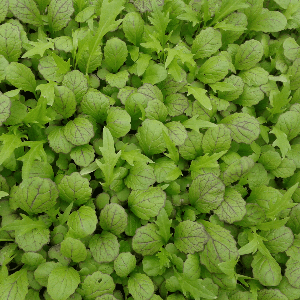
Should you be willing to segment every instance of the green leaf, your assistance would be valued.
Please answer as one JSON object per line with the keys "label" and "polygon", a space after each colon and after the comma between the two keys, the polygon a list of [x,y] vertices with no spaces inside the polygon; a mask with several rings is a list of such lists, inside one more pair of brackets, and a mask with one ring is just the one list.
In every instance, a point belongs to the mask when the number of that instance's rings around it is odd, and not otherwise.
{"label": "green leaf", "polygon": [[151,298],[154,293],[154,286],[152,281],[147,275],[139,273],[135,273],[129,277],[128,284],[128,288],[129,292],[135,299],[146,300]]}
{"label": "green leaf", "polygon": [[82,206],[77,210],[72,212],[68,219],[67,224],[74,234],[79,238],[83,238],[87,236],[92,234],[95,230],[98,222],[95,210],[88,206]]}
{"label": "green leaf", "polygon": [[271,11],[267,9],[263,8],[258,14],[256,14],[254,18],[249,20],[248,29],[249,30],[259,31],[266,32],[278,32],[284,30],[287,24],[287,20],[285,16],[281,13],[278,11]]}
{"label": "green leaf", "polygon": [[155,224],[151,223],[148,223],[148,224],[137,229],[134,236],[132,240],[132,247],[135,252],[139,253],[144,256],[147,255],[153,255],[160,250],[163,245],[164,245],[162,237],[158,234],[158,228]]}
{"label": "green leaf", "polygon": [[217,10],[212,24],[215,24],[228,15],[234,11],[237,10],[245,8],[248,8],[249,6],[244,0],[240,1],[237,3],[233,0],[222,0],[222,2],[221,7]]}
{"label": "green leaf", "polygon": [[204,107],[209,110],[213,109],[212,108],[211,102],[210,98],[206,96],[206,94],[207,90],[198,87],[188,86],[187,87],[188,91],[188,95],[192,94],[199,103]]}
{"label": "green leaf", "polygon": [[185,296],[187,296],[187,293],[191,294],[194,298],[196,300],[201,300],[199,299],[203,297],[206,299],[217,299],[217,294],[214,293],[209,290],[204,283],[203,279],[199,279],[193,280],[187,277],[183,274],[179,273],[175,270],[174,271],[175,275],[178,280],[179,283],[182,291]]}
{"label": "green leaf", "polygon": [[0,95],[0,126],[2,126],[3,122],[5,122],[7,120],[11,113],[11,106],[12,104],[10,98],[4,95]]}
{"label": "green leaf", "polygon": [[149,165],[148,165],[144,162],[136,162],[133,167],[130,168],[130,172],[128,176],[125,178],[124,182],[128,188],[135,190],[144,190],[148,188],[156,182],[156,177],[155,177],[153,168]]}
{"label": "green leaf", "polygon": [[114,234],[118,236],[123,232],[124,232],[127,226],[127,214],[124,208],[118,204],[116,203],[110,203],[105,206],[101,211],[100,216],[100,225],[103,230],[109,231]]}
{"label": "green leaf", "polygon": [[70,153],[70,157],[74,160],[75,164],[82,167],[86,167],[91,164],[94,160],[95,156],[95,152],[93,147],[91,145],[87,144],[87,145],[78,146],[73,148]]}
{"label": "green leaf", "polygon": [[159,235],[163,238],[165,244],[167,244],[168,240],[171,238],[172,234],[170,233],[170,229],[172,224],[172,220],[169,219],[165,209],[163,208],[162,208],[159,213],[155,222],[158,227],[158,231]]}
{"label": "green leaf", "polygon": [[73,4],[74,3],[70,0],[51,0],[47,10],[48,12],[48,19],[49,25],[51,32],[59,31],[60,30],[67,26],[67,25],[70,20],[70,18],[74,11]]}
{"label": "green leaf", "polygon": [[240,193],[235,190],[231,188],[226,188],[224,196],[224,201],[222,201],[221,205],[214,211],[219,218],[221,220],[231,224],[242,219],[246,213],[246,203]]}
{"label": "green leaf", "polygon": [[239,48],[235,56],[235,67],[239,70],[247,70],[253,68],[261,59],[263,55],[263,47],[261,43],[256,40],[252,40],[247,41],[239,47]]}
{"label": "green leaf", "polygon": [[127,111],[120,108],[114,107],[115,108],[111,108],[108,112],[107,119],[106,118],[107,127],[113,137],[119,138],[124,136],[130,131],[131,127],[131,118]]}
{"label": "green leaf", "polygon": [[108,67],[108,70],[113,72],[116,73],[126,60],[128,53],[126,43],[118,38],[112,38],[106,42],[106,44],[104,48],[104,52],[105,62]]}
{"label": "green leaf", "polygon": [[79,205],[86,203],[91,197],[92,189],[90,188],[88,179],[83,177],[78,172],[74,172],[70,175],[64,175],[64,176],[61,180],[58,185],[59,195],[61,199],[68,203],[74,202],[74,204]]}
{"label": "green leaf", "polygon": [[226,125],[231,131],[232,138],[235,142],[239,143],[243,143],[250,144],[259,137],[260,131],[259,123],[258,120],[248,114],[240,113],[234,113],[223,119],[222,119],[221,123]]}
{"label": "green leaf", "polygon": [[109,130],[108,128],[104,127],[103,130],[103,147],[99,147],[103,157],[105,163],[101,163],[99,160],[95,160],[99,168],[103,171],[105,178],[105,186],[109,186],[112,182],[114,179],[114,168],[117,163],[122,152],[121,150],[117,153],[115,153],[114,141],[112,135]]}
{"label": "green leaf", "polygon": [[123,21],[123,29],[125,36],[129,42],[130,42],[137,46],[139,45],[142,39],[142,36],[144,32],[144,21],[141,16],[141,15],[136,12],[131,12],[127,13]]}
{"label": "green leaf", "polygon": [[287,135],[278,128],[277,127],[273,127],[273,130],[269,132],[272,133],[276,136],[276,139],[272,144],[273,147],[277,146],[279,147],[283,158],[284,158],[289,150],[291,150],[291,147],[289,142],[287,138]]}
{"label": "green leaf", "polygon": [[144,220],[148,220],[152,217],[158,216],[160,210],[164,207],[166,199],[166,195],[164,191],[159,187],[150,187],[145,190],[135,190],[131,192],[128,198],[128,204],[131,210],[135,215]]}
{"label": "green leaf", "polygon": [[23,268],[20,270],[15,272],[9,276],[1,282],[0,291],[1,296],[0,297],[1,300],[7,299],[11,300],[16,299],[25,300],[26,295],[28,292],[28,288],[29,282],[28,284],[27,270]]}
{"label": "green leaf", "polygon": [[77,103],[80,103],[82,100],[84,95],[87,93],[88,89],[88,82],[86,76],[78,70],[74,70],[69,72],[63,77],[63,79],[62,84],[67,87],[74,92]]}
{"label": "green leaf", "polygon": [[187,220],[179,223],[179,225],[175,229],[174,239],[174,243],[177,249],[182,252],[190,254],[197,252],[202,251],[205,245],[209,241],[209,237],[203,225],[198,223]]}
{"label": "green leaf", "polygon": [[33,164],[35,160],[42,160],[47,163],[47,157],[46,152],[45,152],[43,147],[44,141],[26,141],[28,142],[23,142],[23,145],[26,146],[30,147],[30,150],[24,155],[17,159],[23,162],[22,172],[22,176],[23,180],[29,179],[30,172]]}
{"label": "green leaf", "polygon": [[219,50],[219,49],[222,45],[221,37],[221,33],[217,30],[211,27],[207,27],[206,29],[202,30],[201,31],[199,35],[197,35],[193,42],[192,48],[192,52],[194,55],[194,59],[205,58],[209,57]]}
{"label": "green leaf", "polygon": [[72,238],[73,237],[68,237],[62,241],[61,244],[61,248],[60,250],[62,254],[66,257],[70,258],[73,262],[77,262],[77,263],[85,260],[87,256],[87,252],[85,246],[80,240]]}
{"label": "green leaf", "polygon": [[140,146],[146,155],[149,156],[160,153],[164,152],[166,148],[165,143],[163,136],[163,132],[165,129],[165,127],[163,123],[159,121],[146,119],[138,129],[138,133],[136,135],[137,138]]}
{"label": "green leaf", "polygon": [[94,36],[89,40],[88,47],[88,57],[86,61],[86,74],[88,73],[89,67],[91,63],[91,59],[98,50],[98,47],[104,35],[111,30],[115,30],[122,20],[115,21],[118,14],[123,10],[123,6],[125,2],[124,0],[115,0],[111,1],[107,0],[103,0],[101,8],[100,20],[98,28]]}
{"label": "green leaf", "polygon": [[65,125],[64,130],[64,134],[67,140],[74,145],[78,146],[83,145],[89,143],[90,139],[94,137],[94,131],[92,123],[88,120],[82,117],[77,117],[73,120],[71,120]]}
{"label": "green leaf", "polygon": [[39,40],[38,42],[34,42],[30,41],[29,44],[34,46],[22,55],[22,58],[30,58],[36,55],[40,55],[40,57],[43,57],[46,50],[50,49],[54,50],[54,44],[50,38],[48,38],[48,42],[43,41]]}
{"label": "green leaf", "polygon": [[31,92],[35,94],[36,86],[36,82],[35,77],[30,68],[29,68],[22,64],[14,62],[12,62],[6,69],[6,79],[13,85],[17,88],[21,89],[22,90]]}
{"label": "green leaf", "polygon": [[127,70],[123,70],[125,71],[121,71],[115,74],[110,73],[106,75],[105,79],[110,86],[119,88],[120,89],[125,87],[127,80],[128,82],[129,74]]}
{"label": "green leaf", "polygon": [[67,299],[74,293],[80,282],[80,277],[78,273],[74,268],[65,266],[61,266],[56,268],[52,270],[49,276],[48,281],[47,290],[49,294],[52,298],[54,300],[65,300]]}
{"label": "green leaf", "polygon": [[275,202],[271,201],[270,200],[269,209],[266,216],[270,218],[270,219],[274,219],[282,210],[293,207],[295,205],[290,201],[293,194],[297,188],[299,183],[296,183],[296,184],[289,188],[281,198]]}
{"label": "green leaf", "polygon": [[216,224],[206,221],[201,221],[204,225],[207,232],[210,238],[206,244],[202,253],[200,253],[200,259],[201,263],[205,265],[209,272],[220,273],[219,264],[233,259],[236,260],[238,259],[238,250],[236,246],[236,241],[228,230]]}
{"label": "green leaf", "polygon": [[58,69],[56,71],[58,75],[64,75],[70,71],[70,66],[71,68],[70,62],[70,58],[67,62],[62,58],[57,55],[53,52],[51,54],[55,62]]}
{"label": "green leaf", "polygon": [[198,70],[197,78],[202,82],[206,84],[209,84],[217,82],[221,80],[228,74],[229,64],[228,60],[227,59],[224,55],[218,55],[220,56],[215,56],[211,57],[204,62]]}
{"label": "green leaf", "polygon": [[251,264],[251,265],[253,269],[253,275],[255,279],[259,280],[260,283],[266,286],[275,286],[279,284],[282,278],[281,271],[281,269],[279,265],[273,257],[269,257],[265,256],[258,251],[254,256],[254,258]]}
{"label": "green leaf", "polygon": [[290,37],[286,38],[283,43],[284,54],[286,58],[292,61],[296,60],[300,55],[300,47],[297,42],[296,42],[294,38]]}
{"label": "green leaf", "polygon": [[136,259],[134,255],[129,252],[122,252],[124,253],[120,253],[114,262],[114,268],[116,272],[117,275],[121,277],[126,277],[135,269],[136,265]]}
{"label": "green leaf", "polygon": [[191,163],[189,170],[192,171],[196,172],[204,168],[217,168],[219,167],[218,160],[220,158],[228,151],[226,150],[227,151],[222,151],[218,153],[215,153],[210,156],[206,153],[204,156],[200,156],[198,157],[194,160]]}
{"label": "green leaf", "polygon": [[0,55],[4,55],[2,56],[9,62],[17,62],[22,52],[22,42],[20,38],[21,34],[19,29],[18,27],[14,25],[9,23],[5,23],[0,26]]}
{"label": "green leaf", "polygon": [[189,196],[191,205],[195,207],[198,211],[208,213],[212,210],[217,208],[220,205],[224,198],[225,186],[223,182],[216,176],[212,173],[205,173],[200,175],[195,178],[190,186],[189,191]]}
{"label": "green leaf", "polygon": [[93,257],[97,262],[102,263],[106,263],[111,262],[115,260],[119,254],[119,249],[120,245],[116,236],[110,232],[104,231],[100,234],[94,234],[92,238],[90,239],[89,243],[89,247]]}
{"label": "green leaf", "polygon": [[51,81],[49,83],[43,84],[39,84],[36,88],[36,90],[40,90],[41,92],[41,97],[45,97],[43,98],[47,99],[47,105],[48,105],[52,106],[54,101],[54,95],[55,95],[54,91],[54,87],[58,85],[55,82]]}
{"label": "green leaf", "polygon": [[144,74],[143,75],[143,80],[142,78],[143,83],[149,83],[154,85],[166,79],[167,75],[167,71],[162,65],[158,64],[152,64],[148,66]]}
{"label": "green leaf", "polygon": [[36,26],[43,26],[43,20],[36,3],[34,0],[11,0],[13,1],[9,1],[9,10],[13,13],[15,17],[24,23],[28,23],[33,25]]}
{"label": "green leaf", "polygon": [[64,132],[64,127],[60,126],[55,126],[51,131],[48,136],[48,138],[49,146],[57,153],[65,153],[65,154],[69,153],[74,146],[66,139]]}
{"label": "green leaf", "polygon": [[115,289],[115,285],[113,280],[111,276],[105,274],[100,271],[97,271],[87,276],[82,284],[83,296],[87,299],[95,299],[111,300],[115,300],[115,298],[106,298],[106,296],[113,296],[111,295]]}
{"label": "green leaf", "polygon": [[24,210],[30,214],[36,214],[44,212],[48,210],[55,205],[59,194],[58,190],[54,182],[48,178],[33,177],[23,181],[19,186],[19,203],[20,208]]}

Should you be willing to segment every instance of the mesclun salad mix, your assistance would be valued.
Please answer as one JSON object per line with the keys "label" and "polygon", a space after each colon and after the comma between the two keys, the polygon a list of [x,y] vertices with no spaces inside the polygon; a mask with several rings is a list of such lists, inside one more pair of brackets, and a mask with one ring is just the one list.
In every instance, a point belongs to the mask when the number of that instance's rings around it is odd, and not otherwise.
{"label": "mesclun salad mix", "polygon": [[0,300],[126,300],[208,300],[297,300],[300,296],[300,0],[64,0],[0,0]]}

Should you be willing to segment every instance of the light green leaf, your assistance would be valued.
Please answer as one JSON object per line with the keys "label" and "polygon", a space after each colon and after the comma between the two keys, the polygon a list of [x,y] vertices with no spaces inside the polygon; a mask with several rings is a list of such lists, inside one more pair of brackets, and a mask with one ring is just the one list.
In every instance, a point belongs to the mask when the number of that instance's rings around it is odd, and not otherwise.
{"label": "light green leaf", "polygon": [[211,154],[229,150],[229,149],[231,145],[231,132],[225,125],[219,124],[215,127],[208,128],[203,137],[202,146],[204,153],[206,153]]}
{"label": "light green leaf", "polygon": [[52,39],[48,38],[48,42],[46,42],[39,40],[38,42],[34,42],[30,41],[29,44],[34,46],[22,55],[22,58],[30,58],[34,56],[35,55],[40,55],[40,57],[42,57],[44,56],[44,52],[48,49],[50,49],[54,50],[54,43],[50,40]]}
{"label": "light green leaf", "polygon": [[47,290],[49,294],[52,298],[54,300],[66,300],[74,293],[80,282],[80,277],[78,273],[74,268],[65,266],[61,266],[56,268],[52,270],[49,276],[47,288]]}
{"label": "light green leaf", "polygon": [[95,152],[93,147],[91,145],[87,144],[87,145],[78,146],[73,148],[70,153],[70,157],[74,160],[75,164],[82,167],[86,167],[91,164],[94,160],[95,156]]}
{"label": "light green leaf", "polygon": [[131,192],[128,198],[128,204],[132,212],[140,218],[144,220],[148,220],[152,217],[158,216],[160,210],[164,207],[166,199],[166,195],[164,191],[158,187],[150,187],[145,190],[135,190]]}
{"label": "light green leaf", "polygon": [[117,238],[114,234],[111,233],[106,231],[104,231],[100,234],[96,234],[90,239],[89,243],[89,247],[93,257],[97,262],[102,263],[106,263],[111,262],[115,260],[119,254],[119,249],[120,245]]}
{"label": "light green leaf", "polygon": [[49,146],[57,153],[64,153],[66,154],[70,152],[73,147],[73,146],[66,138],[64,132],[64,127],[60,126],[55,126],[51,131],[48,136]]}
{"label": "light green leaf", "polygon": [[260,283],[266,286],[275,286],[279,284],[282,278],[281,271],[281,269],[279,265],[274,258],[265,256],[258,251],[254,256],[254,258],[251,264],[251,265],[253,269],[253,275],[255,279],[259,280]]}
{"label": "light green leaf", "polygon": [[227,74],[230,66],[227,58],[223,55],[218,55],[220,56],[215,56],[211,57],[204,62],[198,70],[197,78],[202,82],[206,84],[214,83],[219,81],[223,79]]}
{"label": "light green leaf", "polygon": [[134,251],[143,255],[143,256],[148,255],[153,255],[161,249],[161,248],[164,244],[163,239],[158,233],[158,228],[155,224],[151,223],[148,223],[148,224],[139,228],[135,231],[135,234],[132,240],[132,247]]}
{"label": "light green leaf", "polygon": [[278,11],[270,11],[267,9],[263,8],[260,12],[255,15],[255,18],[249,20],[248,29],[249,30],[259,31],[266,32],[278,32],[284,30],[287,24],[287,20],[285,16],[281,13]]}
{"label": "light green leaf", "polygon": [[125,2],[124,0],[115,0],[111,1],[105,0],[102,3],[101,10],[99,26],[95,35],[90,38],[88,45],[88,57],[86,60],[86,73],[88,72],[91,61],[94,55],[98,51],[98,47],[100,42],[105,34],[110,31],[115,30],[122,20],[115,21],[118,14],[123,10],[123,6]]}
{"label": "light green leaf", "polygon": [[127,70],[123,70],[125,71],[121,71],[115,74],[110,73],[106,75],[105,79],[110,86],[119,88],[120,89],[125,87],[127,80],[128,82],[129,74]]}
{"label": "light green leaf", "polygon": [[36,26],[43,26],[43,22],[42,17],[35,1],[33,0],[11,0],[13,1],[9,1],[9,10],[13,13],[15,17],[24,23],[28,23],[33,25]]}
{"label": "light green leaf", "polygon": [[287,135],[278,128],[277,127],[273,127],[273,130],[269,132],[272,133],[276,136],[276,139],[272,144],[273,147],[277,146],[279,147],[283,158],[284,158],[289,150],[291,150],[291,147],[289,142],[287,138]]}
{"label": "light green leaf", "polygon": [[118,236],[123,232],[124,232],[127,226],[127,214],[124,208],[118,204],[116,203],[110,203],[105,206],[101,211],[100,216],[100,225],[103,230],[109,231],[114,234]]}
{"label": "light green leaf", "polygon": [[251,39],[247,41],[239,47],[239,48],[235,56],[235,67],[239,70],[247,70],[253,68],[261,59],[263,55],[263,47],[261,43],[256,40]]}
{"label": "light green leaf", "polygon": [[221,32],[211,27],[207,27],[206,29],[202,30],[201,31],[199,35],[197,35],[193,42],[192,47],[192,52],[194,55],[194,59],[205,58],[209,57],[219,50],[219,49],[222,45],[221,36]]}
{"label": "light green leaf", "polygon": [[85,95],[88,90],[88,82],[86,78],[83,73],[82,73],[78,70],[74,70],[72,71],[67,73],[63,78],[62,84],[67,87],[74,92],[77,103],[81,102],[84,95]]}
{"label": "light green leaf", "polygon": [[73,120],[71,120],[65,125],[64,129],[64,133],[67,140],[74,145],[78,145],[76,146],[83,145],[89,143],[90,139],[94,137],[94,131],[92,123],[88,120],[82,117],[77,117]]}
{"label": "light green leaf", "polygon": [[148,188],[156,182],[156,180],[153,169],[149,164],[148,166],[145,162],[141,162],[137,161],[134,165],[134,166],[130,168],[130,172],[128,176],[126,177],[124,182],[128,188],[135,190],[144,190]]}
{"label": "light green leaf", "polygon": [[154,85],[166,79],[167,75],[167,71],[162,65],[158,64],[153,64],[148,66],[144,74],[143,75],[143,80],[142,78],[143,83],[149,83]]}
{"label": "light green leaf", "polygon": [[70,258],[73,262],[77,262],[77,263],[85,260],[87,256],[87,252],[85,246],[80,240],[72,238],[73,237],[68,237],[62,241],[60,250],[62,254],[66,257]]}
{"label": "light green leaf", "polygon": [[35,160],[37,160],[47,162],[47,157],[46,152],[45,152],[43,147],[44,141],[27,141],[22,143],[25,146],[30,147],[30,150],[24,155],[17,159],[23,162],[22,171],[22,176],[23,180],[29,179],[30,172],[33,164]]}
{"label": "light green leaf", "polygon": [[226,124],[227,127],[231,130],[232,138],[232,139],[238,143],[243,143],[250,144],[259,137],[260,131],[259,123],[257,119],[253,117],[248,114],[240,113],[234,113],[224,118],[221,122],[222,124]]}
{"label": "light green leaf", "polygon": [[104,50],[105,63],[107,64],[108,68],[108,70],[113,72],[116,73],[126,60],[128,53],[126,43],[118,38],[112,38],[107,41]]}
{"label": "light green leaf", "polygon": [[165,209],[163,208],[162,208],[159,213],[155,222],[158,227],[158,231],[159,235],[163,238],[165,244],[167,244],[168,240],[171,238],[172,234],[170,233],[170,229],[172,224],[172,220],[169,219]]}
{"label": "light green leaf", "polygon": [[36,214],[40,213],[45,212],[49,209],[56,204],[56,200],[58,197],[59,193],[55,183],[48,178],[32,177],[25,181],[25,179],[19,186],[19,204],[20,208],[24,210],[30,214]]}
{"label": "light green leaf", "polygon": [[67,224],[74,234],[79,238],[83,238],[87,236],[92,234],[95,230],[98,222],[95,210],[88,206],[82,206],[77,210],[72,212],[68,219]]}
{"label": "light green leaf", "polygon": [[206,153],[204,156],[200,156],[198,157],[194,160],[191,163],[189,170],[193,172],[193,171],[196,172],[204,168],[217,168],[219,167],[218,160],[220,158],[228,151],[226,150],[227,151],[223,151],[216,153],[215,153],[210,156]]}
{"label": "light green leaf", "polygon": [[0,137],[0,141],[4,142],[3,143],[2,147],[0,149],[1,149],[0,154],[0,165],[13,154],[14,150],[22,145],[21,136],[8,133],[6,134],[2,134]]}
{"label": "light green leaf", "polygon": [[121,277],[126,277],[135,269],[136,265],[136,259],[134,255],[129,252],[122,252],[124,253],[120,253],[114,262],[114,269],[117,275]]}
{"label": "light green leaf", "polygon": [[44,97],[46,100],[47,98],[47,105],[48,105],[52,106],[54,101],[55,94],[54,91],[54,87],[58,86],[57,85],[56,83],[50,80],[51,81],[45,84],[39,84],[36,88],[36,90],[40,90],[41,92],[41,97]]}
{"label": "light green leaf", "polygon": [[244,0],[240,1],[237,3],[233,0],[223,0],[221,6],[216,12],[213,22],[213,24],[217,23],[219,21],[224,18],[231,13],[236,10],[242,9],[244,8],[248,8],[249,6]]}
{"label": "light green leaf", "polygon": [[187,87],[188,91],[188,95],[192,94],[199,103],[204,107],[209,110],[213,109],[212,108],[211,102],[210,98],[206,96],[206,94],[207,90],[198,87],[188,86]]}
{"label": "light green leaf", "polygon": [[219,264],[233,259],[236,260],[238,259],[238,250],[236,246],[236,241],[228,230],[216,224],[206,221],[202,221],[207,232],[210,238],[205,246],[203,251],[200,255],[200,260],[210,272],[220,273]]}
{"label": "light green leaf", "polygon": [[36,81],[35,77],[30,68],[27,67],[23,64],[12,62],[6,69],[6,78],[11,84],[20,89],[31,92],[35,94],[36,86]]}
{"label": "light green leaf", "polygon": [[3,55],[5,59],[9,62],[17,62],[22,52],[22,44],[20,31],[18,27],[10,23],[7,23],[0,25],[0,55]]}
{"label": "light green leaf", "polygon": [[187,220],[179,223],[179,225],[175,228],[174,239],[174,243],[177,249],[183,253],[192,254],[203,250],[205,245],[209,241],[209,237],[203,225],[199,223]]}
{"label": "light green leaf", "polygon": [[68,203],[74,202],[74,204],[79,205],[80,205],[87,202],[91,197],[92,189],[90,188],[88,179],[83,177],[78,172],[74,172],[70,175],[64,175],[64,176],[61,180],[58,185],[59,195],[61,199]]}
{"label": "light green leaf", "polygon": [[[112,300],[116,300],[116,298],[112,296],[113,292],[115,288],[115,284],[112,278],[112,277],[107,274],[105,274],[100,271],[97,271],[87,276],[82,284],[82,288],[84,297],[89,300],[91,299]],[[111,296],[114,298],[109,298],[107,297]]]}
{"label": "light green leaf", "polygon": [[2,126],[3,122],[5,122],[7,120],[11,113],[11,102],[10,98],[4,95],[0,95],[0,126]]}
{"label": "light green leaf", "polygon": [[29,282],[28,284],[27,270],[23,268],[20,270],[15,272],[9,276],[1,282],[0,291],[0,299],[3,300],[25,300],[26,295],[28,292],[28,288]]}
{"label": "light green leaf", "polygon": [[127,13],[123,21],[123,29],[125,36],[128,40],[130,42],[137,46],[139,45],[142,39],[142,36],[144,32],[144,21],[139,13],[135,12],[130,12],[128,13]]}
{"label": "light green leaf", "polygon": [[246,213],[246,203],[240,193],[235,190],[231,188],[226,188],[224,196],[224,199],[218,208],[214,211],[219,218],[221,220],[231,224],[242,219]]}
{"label": "light green leaf", "polygon": [[198,176],[194,179],[189,189],[189,196],[191,205],[195,207],[199,212],[209,213],[211,210],[215,209],[220,205],[224,198],[225,186],[223,182],[216,176],[212,173],[206,173]]}
{"label": "light green leaf", "polygon": [[48,12],[48,19],[50,30],[53,32],[58,31],[62,29],[67,26],[67,25],[70,20],[70,18],[74,11],[73,4],[72,0],[51,0],[47,10]]}
{"label": "light green leaf", "polygon": [[129,277],[128,284],[128,289],[130,294],[136,299],[143,300],[147,300],[151,298],[154,293],[154,285],[152,281],[147,275],[139,273],[135,273]]}

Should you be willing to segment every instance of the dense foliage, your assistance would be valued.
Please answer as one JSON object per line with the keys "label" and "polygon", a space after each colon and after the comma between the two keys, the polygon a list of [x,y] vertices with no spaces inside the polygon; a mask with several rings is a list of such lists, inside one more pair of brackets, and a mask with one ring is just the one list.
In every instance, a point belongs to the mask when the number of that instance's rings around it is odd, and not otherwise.
{"label": "dense foliage", "polygon": [[160,300],[208,299],[229,300],[300,300],[300,0],[0,0],[0,300],[81,300]]}

